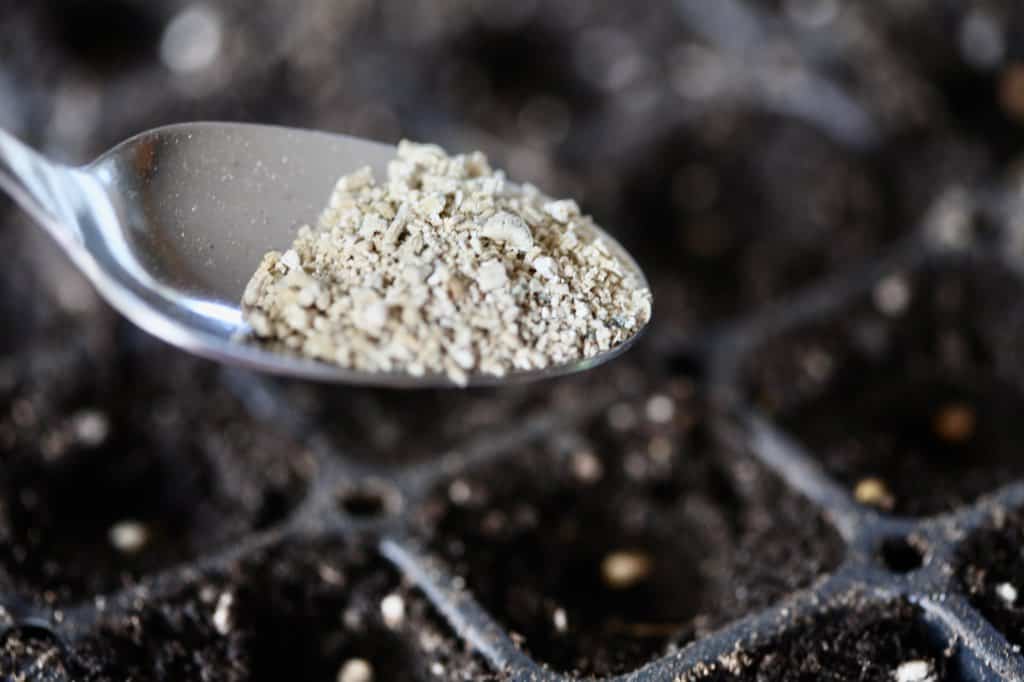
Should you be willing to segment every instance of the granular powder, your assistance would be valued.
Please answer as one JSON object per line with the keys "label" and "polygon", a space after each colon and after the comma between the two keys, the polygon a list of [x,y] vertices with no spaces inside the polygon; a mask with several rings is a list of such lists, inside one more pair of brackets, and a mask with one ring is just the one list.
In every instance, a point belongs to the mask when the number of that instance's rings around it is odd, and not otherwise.
{"label": "granular powder", "polygon": [[310,357],[359,370],[405,372],[414,375],[442,373],[462,385],[474,371],[503,377],[509,371],[540,369],[591,357],[631,338],[651,316],[651,295],[635,272],[607,246],[590,217],[583,215],[573,200],[553,200],[531,185],[507,183],[503,172],[493,170],[482,152],[450,156],[437,146],[403,141],[388,167],[386,184],[378,185],[368,167],[341,178],[316,228],[302,226],[290,250],[267,252],[244,292],[243,310],[254,335]]}

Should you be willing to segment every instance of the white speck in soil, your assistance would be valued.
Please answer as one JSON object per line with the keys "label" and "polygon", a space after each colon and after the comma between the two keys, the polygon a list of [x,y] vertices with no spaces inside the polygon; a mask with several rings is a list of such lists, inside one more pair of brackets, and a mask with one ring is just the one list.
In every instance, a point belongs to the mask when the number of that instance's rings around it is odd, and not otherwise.
{"label": "white speck in soil", "polygon": [[588,450],[581,450],[572,454],[571,459],[571,468],[574,476],[583,483],[594,483],[601,479],[603,475],[603,466],[599,458],[592,452]]}
{"label": "white speck in soil", "polygon": [[966,13],[960,25],[959,36],[959,45],[963,57],[977,69],[986,69],[997,67],[1004,57],[1006,49],[1005,40],[998,18],[984,8],[975,8]]}
{"label": "white speck in soil", "polygon": [[328,584],[335,585],[343,585],[345,581],[344,576],[339,570],[327,564],[321,564],[318,568],[318,573],[322,581]]}
{"label": "white speck in soil", "polygon": [[675,411],[675,405],[673,400],[665,395],[657,394],[650,397],[646,403],[645,412],[648,420],[655,423],[668,423],[673,418]]}
{"label": "white speck in soil", "polygon": [[405,614],[405,606],[404,601],[400,595],[394,594],[389,594],[382,599],[380,606],[383,619],[386,626],[393,629],[401,627],[404,622]]}
{"label": "white speck in soil", "polygon": [[372,682],[374,678],[373,668],[369,662],[360,658],[353,658],[344,662],[337,675],[337,682]]}
{"label": "white speck in soil", "polygon": [[186,8],[170,21],[162,37],[160,48],[160,56],[165,65],[174,72],[187,73],[199,71],[211,65],[219,55],[222,39],[222,23],[219,13],[204,5],[193,5]]}
{"label": "white speck in soil", "polygon": [[455,479],[450,483],[448,492],[450,501],[454,504],[460,506],[467,504],[470,500],[472,495],[472,491],[468,483],[462,479]]}
{"label": "white speck in soil", "polygon": [[565,633],[568,629],[568,619],[566,611],[560,607],[555,609],[552,615],[554,628],[559,633]]}
{"label": "white speck in soil", "polygon": [[928,660],[914,660],[901,663],[894,672],[893,676],[896,682],[937,682],[937,678],[934,667],[932,662]]}
{"label": "white speck in soil", "polygon": [[1018,596],[1018,590],[1014,585],[1008,582],[1002,582],[996,586],[995,590],[997,595],[1001,599],[1008,605],[1012,605],[1016,603]]}
{"label": "white speck in soil", "polygon": [[218,633],[225,635],[229,633],[233,626],[233,622],[232,609],[234,601],[234,597],[231,592],[225,591],[219,596],[215,610],[212,618],[213,624]]}
{"label": "white speck in soil", "polygon": [[131,520],[123,520],[111,526],[108,532],[108,538],[112,546],[117,550],[125,554],[134,554],[142,550],[149,540],[149,532],[146,526],[139,521]]}
{"label": "white speck in soil", "polygon": [[440,662],[436,662],[436,661],[431,664],[430,669],[431,674],[437,677],[442,677],[445,673],[445,668]]}
{"label": "white speck in soil", "polygon": [[109,433],[109,421],[106,415],[101,412],[92,409],[79,412],[73,417],[73,428],[76,439],[83,445],[87,447],[95,447],[101,445],[106,439]]}
{"label": "white speck in soil", "polygon": [[906,311],[911,299],[911,291],[906,278],[900,275],[891,275],[882,279],[876,286],[873,292],[873,297],[876,307],[883,313],[891,317],[898,317]]}

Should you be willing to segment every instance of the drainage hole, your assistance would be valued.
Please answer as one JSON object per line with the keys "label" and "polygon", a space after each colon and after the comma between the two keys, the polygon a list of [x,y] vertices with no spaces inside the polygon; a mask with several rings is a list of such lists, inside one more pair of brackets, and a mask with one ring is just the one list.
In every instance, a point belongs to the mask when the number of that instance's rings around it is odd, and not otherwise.
{"label": "drainage hole", "polygon": [[390,485],[377,481],[369,481],[357,486],[343,488],[339,494],[339,508],[350,517],[366,520],[377,518],[398,511],[401,501],[400,493]]}
{"label": "drainage hole", "polygon": [[908,573],[921,567],[924,561],[924,553],[916,547],[905,537],[887,538],[881,545],[881,557],[883,562],[888,569],[896,573]]}

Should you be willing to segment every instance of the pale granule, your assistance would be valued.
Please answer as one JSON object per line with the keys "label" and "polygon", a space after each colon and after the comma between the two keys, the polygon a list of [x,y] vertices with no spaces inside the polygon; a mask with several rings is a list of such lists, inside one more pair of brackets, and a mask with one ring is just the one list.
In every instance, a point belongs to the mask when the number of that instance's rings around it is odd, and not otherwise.
{"label": "pale granule", "polygon": [[444,374],[463,385],[474,371],[500,376],[514,370],[540,369],[590,357],[626,341],[642,328],[651,315],[651,293],[597,234],[593,221],[571,200],[552,200],[533,186],[508,183],[502,171],[493,171],[483,153],[449,156],[440,147],[403,141],[389,166],[387,183],[378,186],[369,167],[341,178],[316,228],[302,227],[290,250],[266,254],[245,290],[242,308],[256,338],[277,342],[304,355],[357,370]]}

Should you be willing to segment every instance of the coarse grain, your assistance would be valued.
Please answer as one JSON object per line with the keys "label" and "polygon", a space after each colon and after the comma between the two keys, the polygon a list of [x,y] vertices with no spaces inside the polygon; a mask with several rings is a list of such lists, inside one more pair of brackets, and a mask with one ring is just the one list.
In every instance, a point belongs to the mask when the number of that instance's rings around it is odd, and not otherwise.
{"label": "coarse grain", "polygon": [[316,359],[363,371],[446,374],[456,384],[465,384],[472,372],[501,376],[516,370],[536,370],[592,357],[630,339],[651,316],[651,295],[631,268],[609,248],[592,219],[571,200],[552,200],[530,184],[514,185],[479,152],[450,156],[438,146],[403,141],[388,167],[386,184],[378,184],[368,167],[342,177],[316,227],[303,226],[289,250],[267,252],[244,292],[243,311],[255,337]]}

